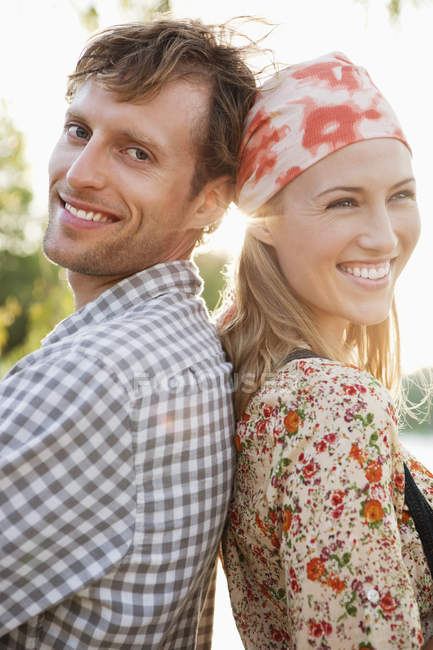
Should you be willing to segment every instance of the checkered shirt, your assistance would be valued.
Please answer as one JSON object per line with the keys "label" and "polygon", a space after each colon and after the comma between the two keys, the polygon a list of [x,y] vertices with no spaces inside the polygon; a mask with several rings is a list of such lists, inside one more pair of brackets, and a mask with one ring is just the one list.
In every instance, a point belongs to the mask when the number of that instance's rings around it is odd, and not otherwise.
{"label": "checkered shirt", "polygon": [[[230,495],[234,455],[232,445],[233,423],[230,370],[199,294],[201,283],[193,262],[177,261],[152,267],[120,282],[58,325],[37,351],[22,359],[0,384],[0,648],[27,650],[98,649],[121,650],[210,648],[212,587],[211,578]],[[202,612],[209,615],[198,627]]]}

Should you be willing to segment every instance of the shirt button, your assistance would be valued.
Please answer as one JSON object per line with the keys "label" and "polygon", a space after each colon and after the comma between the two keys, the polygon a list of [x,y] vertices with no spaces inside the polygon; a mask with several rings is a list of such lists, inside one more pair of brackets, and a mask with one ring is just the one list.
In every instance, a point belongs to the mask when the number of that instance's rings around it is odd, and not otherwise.
{"label": "shirt button", "polygon": [[375,589],[370,589],[367,593],[366,595],[368,600],[372,603],[375,604],[379,601],[379,594],[377,590]]}

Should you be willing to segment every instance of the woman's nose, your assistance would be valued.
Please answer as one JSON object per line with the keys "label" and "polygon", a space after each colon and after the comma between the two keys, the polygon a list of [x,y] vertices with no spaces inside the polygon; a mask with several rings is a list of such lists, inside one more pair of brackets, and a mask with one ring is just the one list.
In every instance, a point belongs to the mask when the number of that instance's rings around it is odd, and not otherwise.
{"label": "woman's nose", "polygon": [[391,254],[395,252],[398,244],[399,239],[394,227],[393,221],[386,205],[376,206],[372,210],[366,221],[365,228],[359,239],[360,245],[364,248],[375,251],[382,254]]}

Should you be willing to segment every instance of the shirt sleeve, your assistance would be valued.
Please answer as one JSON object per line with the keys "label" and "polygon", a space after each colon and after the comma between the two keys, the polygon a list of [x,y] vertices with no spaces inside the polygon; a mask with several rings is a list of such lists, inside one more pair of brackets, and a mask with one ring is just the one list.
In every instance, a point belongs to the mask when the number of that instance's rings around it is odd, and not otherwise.
{"label": "shirt sleeve", "polygon": [[276,426],[277,438],[267,499],[281,511],[281,544],[279,551],[285,578],[291,648],[374,649],[420,649],[422,638],[418,608],[407,570],[403,562],[397,519],[397,510],[403,499],[402,468],[393,466],[393,440],[397,434],[393,409],[388,393],[371,376],[351,368],[323,375],[312,366],[308,375],[291,394],[283,394]]}
{"label": "shirt sleeve", "polygon": [[36,361],[11,373],[0,384],[0,636],[62,600],[107,572],[126,555],[133,538],[135,510],[135,490],[133,476],[131,435],[128,424],[128,393],[118,376],[89,354],[78,357],[70,353],[50,363]]}

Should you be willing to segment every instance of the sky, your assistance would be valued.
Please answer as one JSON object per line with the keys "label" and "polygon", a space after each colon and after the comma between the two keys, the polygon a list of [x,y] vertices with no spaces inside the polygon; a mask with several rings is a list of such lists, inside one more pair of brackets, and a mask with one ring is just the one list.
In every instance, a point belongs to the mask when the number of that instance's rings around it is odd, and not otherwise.
{"label": "sky", "polygon": [[[408,0],[403,0],[403,10],[399,23],[391,24],[385,8],[386,0],[237,0],[173,0],[172,5],[176,15],[201,18],[204,22],[220,22],[233,17],[247,14],[264,17],[277,26],[267,41],[267,46],[274,50],[277,61],[286,64],[299,62],[336,50],[342,51],[355,62],[366,67],[376,83],[395,108],[413,151],[423,232],[417,249],[399,281],[397,295],[400,319],[404,371],[410,372],[433,363],[433,345],[431,338],[433,303],[429,290],[433,272],[433,232],[429,188],[432,184],[430,174],[433,143],[432,116],[433,2],[420,0],[415,9]],[[45,214],[47,190],[47,161],[63,124],[65,81],[88,35],[79,20],[73,6],[86,6],[85,0],[0,0],[0,93],[16,126],[24,132],[35,197],[33,209],[36,214]],[[231,209],[214,241],[214,247],[235,249],[242,242],[243,216]],[[215,648],[223,647],[222,640],[233,650],[241,648],[232,623],[227,600],[218,604]],[[119,0],[100,0],[95,2],[100,13],[102,27],[126,20],[118,11]],[[245,26],[243,30],[257,38],[260,34],[258,28]]]}
{"label": "sky", "polygon": [[[403,11],[399,21],[392,25],[385,8],[386,0],[270,0],[264,5],[263,0],[220,0],[213,2],[198,0],[172,0],[173,12],[179,16],[196,17],[206,22],[221,22],[235,16],[250,15],[265,18],[276,26],[265,44],[275,52],[277,62],[288,64],[310,59],[331,51],[341,50],[354,61],[366,67],[377,85],[394,106],[413,150],[423,228],[421,240],[398,285],[397,292],[402,338],[403,368],[407,373],[433,363],[433,344],[429,341],[433,309],[428,289],[433,268],[433,227],[430,214],[429,175],[433,137],[430,123],[432,81],[430,64],[433,59],[433,3],[429,0],[419,0],[417,9],[407,0],[403,0]],[[35,197],[33,211],[44,216],[46,210],[47,182],[47,160],[61,130],[65,108],[64,95],[66,75],[71,71],[88,35],[73,7],[86,7],[87,0],[0,0],[0,93],[16,126],[24,132]],[[243,216],[231,209],[220,232],[214,236],[213,247],[234,250],[241,244],[244,224]],[[125,14],[119,11],[120,0],[96,0],[102,27],[125,21]],[[245,25],[244,31],[255,38],[263,34],[265,28]]]}

